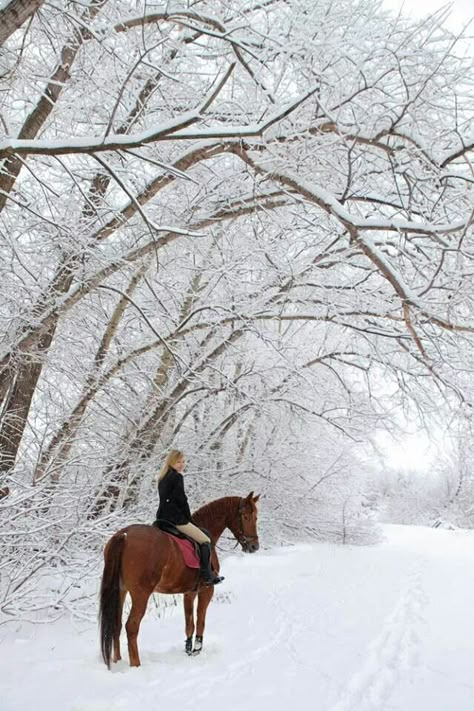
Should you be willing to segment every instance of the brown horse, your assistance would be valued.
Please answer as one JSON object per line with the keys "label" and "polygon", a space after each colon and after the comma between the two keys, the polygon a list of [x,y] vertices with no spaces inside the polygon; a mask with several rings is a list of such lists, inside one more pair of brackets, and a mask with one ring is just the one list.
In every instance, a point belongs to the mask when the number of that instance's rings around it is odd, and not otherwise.
{"label": "brown horse", "polygon": [[[199,570],[186,567],[178,543],[153,525],[131,525],[117,532],[107,543],[104,550],[104,569],[101,581],[99,618],[102,656],[109,669],[113,644],[113,662],[120,660],[120,634],[122,626],[122,611],[127,592],[131,594],[132,606],[126,625],[130,666],[140,666],[137,639],[141,621],[145,613],[149,597],[154,592],[169,594],[184,593],[185,632],[186,636],[185,650],[189,655],[201,652],[207,608],[214,594],[214,587],[201,584]],[[213,501],[199,509],[193,516],[193,522],[208,531],[212,542],[212,563],[215,570],[219,572],[219,563],[214,546],[226,527],[230,530],[244,552],[256,552],[259,547],[257,528],[257,502],[259,498],[251,492],[246,498],[226,497]],[[197,610],[197,633],[193,648],[194,622],[194,603],[197,596],[198,601]]]}

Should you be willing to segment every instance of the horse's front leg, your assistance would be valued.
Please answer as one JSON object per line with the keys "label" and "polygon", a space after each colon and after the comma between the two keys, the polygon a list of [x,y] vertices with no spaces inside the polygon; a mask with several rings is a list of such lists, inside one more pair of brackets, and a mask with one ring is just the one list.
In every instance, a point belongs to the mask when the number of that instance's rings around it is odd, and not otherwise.
{"label": "horse's front leg", "polygon": [[185,651],[188,655],[192,655],[193,649],[194,621],[194,602],[196,597],[196,593],[185,593],[183,596],[185,623],[185,633],[186,637],[185,644]]}
{"label": "horse's front leg", "polygon": [[194,646],[193,653],[198,654],[201,652],[203,644],[203,638],[205,629],[206,615],[208,606],[212,599],[214,592],[214,586],[206,586],[201,588],[198,594],[197,619],[197,631]]}

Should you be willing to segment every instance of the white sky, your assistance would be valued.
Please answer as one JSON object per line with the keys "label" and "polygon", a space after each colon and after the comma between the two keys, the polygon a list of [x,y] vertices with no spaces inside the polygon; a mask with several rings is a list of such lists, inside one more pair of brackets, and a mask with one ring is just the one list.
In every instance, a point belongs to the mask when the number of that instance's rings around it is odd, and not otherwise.
{"label": "white sky", "polygon": [[[404,14],[414,17],[422,17],[433,13],[442,7],[451,6],[450,16],[446,23],[452,30],[460,30],[470,19],[474,18],[474,0],[452,0],[450,3],[445,0],[383,0],[383,6],[397,10],[403,8]],[[471,34],[474,33],[474,22],[473,24]]]}
{"label": "white sky", "polygon": [[382,431],[377,435],[377,443],[384,453],[386,465],[390,468],[411,472],[412,473],[417,472],[424,473],[429,471],[436,456],[439,456],[439,452],[434,444],[425,432],[420,430],[406,434],[400,441],[396,442],[386,433]]}

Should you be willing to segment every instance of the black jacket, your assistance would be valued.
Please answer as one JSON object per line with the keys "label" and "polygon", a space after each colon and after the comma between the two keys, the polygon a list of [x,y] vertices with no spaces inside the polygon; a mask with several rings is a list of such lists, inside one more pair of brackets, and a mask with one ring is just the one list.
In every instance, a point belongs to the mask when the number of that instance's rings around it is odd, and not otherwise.
{"label": "black jacket", "polygon": [[191,522],[191,513],[184,488],[183,476],[171,467],[164,477],[159,481],[158,488],[160,501],[156,516],[157,519],[163,519],[177,525],[183,525]]}

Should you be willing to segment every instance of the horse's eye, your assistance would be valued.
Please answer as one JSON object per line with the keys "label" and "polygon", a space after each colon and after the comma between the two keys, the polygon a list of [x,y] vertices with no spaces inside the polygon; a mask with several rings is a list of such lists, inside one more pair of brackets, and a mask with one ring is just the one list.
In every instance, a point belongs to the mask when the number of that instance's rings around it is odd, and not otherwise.
{"label": "horse's eye", "polygon": [[251,516],[247,514],[248,515],[244,515],[243,517],[246,522],[249,522],[251,520]]}

